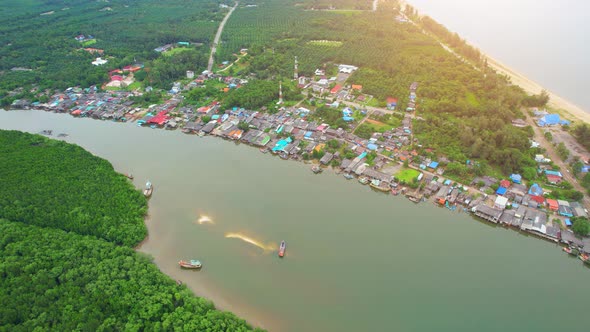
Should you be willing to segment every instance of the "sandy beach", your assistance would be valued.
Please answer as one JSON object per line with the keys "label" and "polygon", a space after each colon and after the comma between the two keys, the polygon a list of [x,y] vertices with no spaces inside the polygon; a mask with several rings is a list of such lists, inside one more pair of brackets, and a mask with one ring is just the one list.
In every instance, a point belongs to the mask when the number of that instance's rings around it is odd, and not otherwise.
{"label": "sandy beach", "polygon": [[[550,97],[549,106],[562,111],[568,115],[569,120],[590,123],[590,113],[585,111],[578,106],[543,87],[536,82],[528,78],[524,75],[482,52],[482,50],[478,48],[483,56],[487,58],[488,62],[488,65],[501,74],[507,75],[511,80],[512,83],[521,87],[528,93],[533,94],[539,94],[543,89],[548,92]],[[408,3],[407,1],[401,0],[399,2],[403,10]],[[468,41],[466,41],[472,46],[474,45]],[[419,15],[423,15],[421,12]]]}
{"label": "sandy beach", "polygon": [[[485,54],[483,54],[488,60],[488,64],[499,73],[509,76],[513,84],[517,85],[524,89],[527,92],[531,94],[538,94],[544,89],[541,85],[528,78],[511,68]],[[590,123],[590,113],[586,112],[576,105],[557,95],[546,89],[550,97],[549,106],[563,111],[572,117],[572,120],[580,120],[587,123]]]}

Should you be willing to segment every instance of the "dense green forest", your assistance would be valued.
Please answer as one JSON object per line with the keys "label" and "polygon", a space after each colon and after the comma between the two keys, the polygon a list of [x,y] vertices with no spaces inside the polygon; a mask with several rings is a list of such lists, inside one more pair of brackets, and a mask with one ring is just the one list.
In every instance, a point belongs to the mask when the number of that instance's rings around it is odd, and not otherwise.
{"label": "dense green forest", "polygon": [[[217,27],[227,10],[219,7],[219,0],[173,0],[161,1],[153,0],[131,1],[124,0],[98,1],[76,0],[32,0],[28,1],[5,0],[0,9],[0,98],[10,90],[35,84],[41,91],[46,88],[64,89],[70,86],[88,86],[105,82],[108,70],[121,67],[137,61],[147,63],[160,55],[153,49],[159,46],[180,41],[205,44],[196,49],[206,56]],[[91,66],[91,61],[99,55],[82,51],[86,47],[102,49],[109,63],[101,67]],[[77,35],[93,36],[93,40],[81,42],[74,39]],[[205,67],[202,61],[197,61],[195,70]],[[11,70],[14,68],[23,68],[31,70]]]}
{"label": "dense green forest", "polygon": [[13,131],[0,131],[0,234],[0,331],[24,331],[43,330],[66,331],[248,331],[252,328],[231,313],[217,311],[211,302],[193,296],[188,288],[179,285],[161,272],[148,258],[130,248],[147,235],[142,218],[146,211],[146,199],[121,175],[116,173],[108,162],[89,153],[78,146],[35,135]]}
{"label": "dense green forest", "polygon": [[146,258],[135,253],[131,248],[119,246],[97,238],[70,233],[59,230],[26,225],[0,219],[0,324],[0,331],[31,331],[36,330],[71,331],[244,331],[252,330],[244,321],[229,313],[217,311],[211,302],[193,296],[188,288],[181,286],[160,272],[158,268]]}
{"label": "dense green forest", "polygon": [[0,177],[2,181],[0,188],[0,218],[41,226],[57,228],[86,235],[92,235],[119,244],[132,246],[143,240],[147,233],[143,218],[147,210],[147,205],[144,197],[124,176],[115,172],[109,162],[95,156],[78,146],[36,135],[22,133],[15,131],[0,131],[0,154],[2,158],[0,165]]}

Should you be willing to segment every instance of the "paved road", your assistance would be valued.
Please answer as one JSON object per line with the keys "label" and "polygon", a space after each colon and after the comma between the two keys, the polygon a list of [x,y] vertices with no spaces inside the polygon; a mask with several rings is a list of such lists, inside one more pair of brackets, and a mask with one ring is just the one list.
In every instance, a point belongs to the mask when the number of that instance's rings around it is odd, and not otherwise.
{"label": "paved road", "polygon": [[[580,185],[578,181],[569,171],[569,165],[562,161],[552,144],[545,139],[542,128],[538,127],[532,118],[527,114],[526,117],[527,123],[533,128],[534,132],[534,139],[546,150],[546,154],[555,164],[559,166],[564,179],[573,185],[574,189],[586,194],[586,190]],[[584,195],[582,203],[586,209],[590,209],[590,198],[588,195]]]}
{"label": "paved road", "polygon": [[208,64],[207,70],[211,72],[214,62],[214,56],[216,52],[217,47],[225,25],[231,15],[236,8],[240,2],[236,2],[235,4],[226,15],[222,21],[215,36]]}

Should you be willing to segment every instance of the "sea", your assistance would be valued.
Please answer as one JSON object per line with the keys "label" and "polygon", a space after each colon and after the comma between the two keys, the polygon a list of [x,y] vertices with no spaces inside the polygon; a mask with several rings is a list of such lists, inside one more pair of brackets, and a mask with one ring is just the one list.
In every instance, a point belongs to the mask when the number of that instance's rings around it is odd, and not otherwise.
{"label": "sea", "polygon": [[[174,280],[180,280],[197,294],[213,301],[219,309],[232,311],[252,324],[272,332],[332,332],[385,331],[406,332],[587,331],[586,317],[590,298],[590,271],[579,259],[567,256],[557,244],[475,219],[460,209],[453,211],[427,203],[415,204],[403,197],[379,192],[327,169],[321,174],[312,173],[310,165],[282,159],[249,146],[220,139],[140,127],[135,124],[75,118],[69,115],[37,111],[0,111],[0,129],[12,129],[35,133],[52,129],[54,138],[63,133],[69,135],[63,139],[110,161],[117,172],[134,174],[133,183],[140,191],[149,180],[154,186],[146,222],[150,234],[139,250],[154,257],[154,263]],[[181,270],[178,265],[180,259],[199,259],[203,264],[201,271]],[[286,240],[286,256],[279,259],[277,252],[281,240]]]}
{"label": "sea", "polygon": [[455,32],[488,55],[538,83],[546,89],[562,97],[590,113],[590,95],[586,90],[590,83],[590,45],[587,34],[590,29],[590,1],[584,0],[451,0],[407,0],[422,14],[426,14],[445,26],[451,31]]}

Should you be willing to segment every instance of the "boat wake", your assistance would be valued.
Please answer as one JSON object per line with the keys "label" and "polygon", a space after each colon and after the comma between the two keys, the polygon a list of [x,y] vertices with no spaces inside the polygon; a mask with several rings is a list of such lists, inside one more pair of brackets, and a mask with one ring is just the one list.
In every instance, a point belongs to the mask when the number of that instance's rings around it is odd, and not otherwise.
{"label": "boat wake", "polygon": [[260,242],[246,236],[239,233],[226,233],[224,238],[236,238],[253,245],[265,251],[269,251],[276,250],[276,245],[268,244],[264,244]]}
{"label": "boat wake", "polygon": [[209,217],[205,215],[201,215],[197,221],[198,224],[214,224],[213,220]]}

